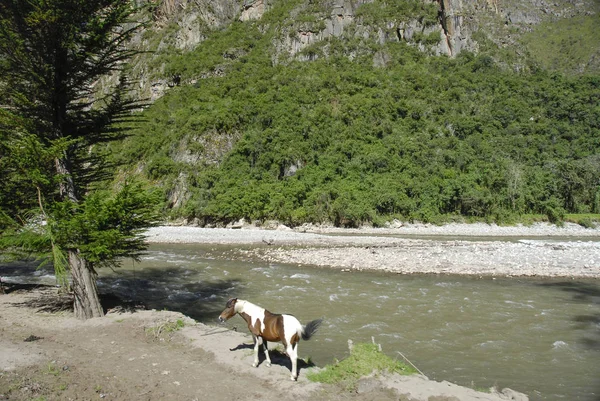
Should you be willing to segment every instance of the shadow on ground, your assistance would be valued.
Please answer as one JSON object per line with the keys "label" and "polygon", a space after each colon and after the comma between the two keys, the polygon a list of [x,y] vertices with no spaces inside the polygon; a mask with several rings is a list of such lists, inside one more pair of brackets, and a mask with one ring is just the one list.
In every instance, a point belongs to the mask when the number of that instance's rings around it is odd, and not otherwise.
{"label": "shadow on ground", "polygon": [[[242,281],[236,279],[189,282],[189,278],[180,269],[167,266],[163,268],[133,271],[127,270],[117,270],[110,276],[101,275],[97,283],[104,312],[115,309],[122,311],[134,311],[138,309],[146,309],[167,310],[180,312],[198,321],[215,324],[220,313],[224,308],[228,296],[234,289],[239,293],[238,284]],[[28,291],[43,287],[57,289],[20,305],[38,309],[42,312],[55,312],[72,310],[73,301],[72,294],[61,294],[56,286],[47,284],[48,276],[54,272],[46,268],[40,270],[35,262],[0,263],[0,277],[4,277],[1,288],[6,293],[17,291]],[[45,276],[45,282],[40,281],[40,276]]]}
{"label": "shadow on ground", "polygon": [[[278,365],[287,368],[291,372],[292,367],[291,360],[287,354],[279,349],[270,349],[269,354],[271,361],[271,365]],[[316,366],[311,360],[305,361],[299,357],[297,361],[298,375],[300,375],[303,369],[305,369]],[[237,346],[229,350],[232,352],[242,350],[253,350],[255,345],[246,343],[242,343]],[[264,363],[265,359],[264,352],[264,345],[261,345],[259,349],[259,366]]]}
{"label": "shadow on ground", "polygon": [[101,277],[97,283],[101,294],[109,294],[117,299],[137,305],[143,305],[146,309],[167,310],[180,312],[198,321],[206,323],[216,323],[219,315],[224,308],[230,293],[237,288],[241,281],[236,279],[222,280],[205,280],[197,282],[190,282],[185,272],[178,268],[170,267],[134,271],[127,270],[118,271],[115,275],[107,277]]}
{"label": "shadow on ground", "polygon": [[[45,284],[9,283],[4,283],[2,287],[4,294],[9,294],[15,292],[27,292],[36,291],[36,297],[20,303],[15,303],[16,306],[34,308],[39,312],[52,313],[67,311],[73,312],[73,294],[62,291],[59,287]],[[105,313],[112,309],[117,309],[120,311],[128,311],[133,312],[137,309],[145,309],[145,306],[141,304],[137,305],[134,303],[120,298],[114,294],[98,294]],[[38,291],[39,290],[47,290],[45,291]]]}
{"label": "shadow on ground", "polygon": [[59,292],[55,286],[40,284],[12,283],[4,284],[3,286],[5,295],[14,292],[28,292],[41,289],[47,289],[47,291],[38,292],[37,296],[24,302],[14,304],[17,306],[35,308],[39,312],[52,313],[56,313],[64,311],[73,311],[73,298],[71,294],[63,293]]}

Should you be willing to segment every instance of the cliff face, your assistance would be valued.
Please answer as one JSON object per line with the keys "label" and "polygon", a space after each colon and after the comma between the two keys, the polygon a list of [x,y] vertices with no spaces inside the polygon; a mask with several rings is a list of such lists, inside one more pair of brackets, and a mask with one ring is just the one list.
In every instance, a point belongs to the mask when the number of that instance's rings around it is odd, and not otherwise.
{"label": "cliff face", "polygon": [[[262,18],[277,5],[284,3],[289,4],[289,12],[279,17],[277,35],[273,40],[273,63],[279,63],[292,58],[307,60],[328,55],[327,44],[332,38],[344,41],[358,40],[380,44],[390,41],[405,41],[428,54],[455,57],[465,51],[476,53],[487,51],[493,56],[504,49],[510,51],[516,60],[534,56],[533,52],[546,52],[543,45],[530,49],[521,40],[524,35],[535,35],[537,27],[545,24],[553,26],[577,17],[600,20],[598,11],[600,7],[595,0],[556,0],[551,2],[543,0],[420,0],[403,2],[413,8],[408,12],[397,3],[378,0],[247,0],[239,1],[217,0],[164,0],[152,9],[152,27],[139,36],[136,45],[143,50],[159,53],[167,49],[179,52],[193,51],[212,33],[238,21],[262,25],[265,32],[274,26],[273,16],[266,22]],[[161,96],[170,87],[178,84],[177,77],[165,76],[160,68],[147,71],[148,57],[137,60],[132,73],[140,84],[141,94],[154,100]],[[599,62],[600,46],[595,46],[581,63],[576,72],[594,70]],[[385,65],[385,55],[375,54],[374,65]],[[349,52],[348,57],[356,56]]]}
{"label": "cliff face", "polygon": [[[159,53],[166,51],[187,52],[191,51],[204,41],[211,32],[225,27],[240,18],[246,8],[240,1],[217,0],[162,0],[149,8],[148,15],[144,15],[140,18],[150,19],[151,23],[149,28],[140,32],[131,44],[145,53],[133,60],[133,65],[131,73],[132,79],[138,83],[137,89],[139,97],[154,101],[163,95],[169,88],[179,84],[178,77],[165,75],[162,69],[155,70],[149,66]],[[146,0],[138,0],[139,6],[146,3],[153,4]]]}
{"label": "cliff face", "polygon": [[438,48],[440,53],[455,56],[464,50],[476,53],[480,50],[479,42],[483,39],[488,40],[500,48],[504,48],[508,46],[520,46],[519,39],[522,34],[533,32],[539,24],[571,19],[580,15],[597,15],[598,7],[594,1],[584,0],[565,0],[549,2],[542,0],[516,1],[504,0],[478,0],[474,1],[452,0],[438,0],[440,13],[439,24],[443,39]]}

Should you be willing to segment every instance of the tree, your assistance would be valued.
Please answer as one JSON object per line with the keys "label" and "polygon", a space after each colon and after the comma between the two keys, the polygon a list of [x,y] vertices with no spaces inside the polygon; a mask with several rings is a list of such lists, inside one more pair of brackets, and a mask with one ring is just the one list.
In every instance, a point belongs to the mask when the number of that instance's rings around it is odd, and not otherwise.
{"label": "tree", "polygon": [[[124,46],[141,25],[128,20],[135,10],[130,0],[4,0],[0,5],[0,149],[0,163],[3,186],[0,197],[0,247],[17,255],[48,253],[59,278],[65,271],[70,271],[76,318],[85,319],[103,315],[96,285],[97,267],[116,266],[123,257],[138,257],[145,248],[142,231],[157,221],[156,197],[136,183],[124,182],[114,191],[107,190],[115,168],[108,161],[106,143],[124,138],[134,119],[133,111],[140,104],[128,96],[128,85],[121,71],[135,52]],[[100,78],[121,75],[120,80],[102,95],[94,88]]]}

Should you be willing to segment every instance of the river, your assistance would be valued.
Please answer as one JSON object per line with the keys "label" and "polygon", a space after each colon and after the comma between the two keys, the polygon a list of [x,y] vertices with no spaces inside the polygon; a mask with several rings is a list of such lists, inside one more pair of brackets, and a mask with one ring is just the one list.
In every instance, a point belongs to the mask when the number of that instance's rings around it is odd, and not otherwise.
{"label": "river", "polygon": [[[479,278],[438,275],[404,275],[368,272],[345,273],[334,269],[223,259],[215,256],[228,251],[231,247],[193,244],[185,245],[154,244],[140,263],[125,262],[122,269],[101,271],[99,289],[146,305],[151,308],[180,311],[201,322],[217,325],[216,319],[229,296],[247,299],[274,312],[294,314],[302,323],[323,316],[324,322],[316,336],[308,342],[301,342],[299,355],[321,366],[346,356],[348,339],[358,342],[370,341],[374,338],[390,356],[400,359],[407,358],[431,379],[448,381],[475,388],[508,387],[527,394],[532,400],[600,401],[600,281],[594,280],[498,278]],[[241,317],[233,317],[226,327],[247,330]],[[24,281],[24,277],[10,277],[10,272],[3,272],[4,279]],[[38,271],[40,278],[49,277],[48,272]],[[15,269],[15,275],[25,273]]]}
{"label": "river", "polygon": [[[528,394],[531,400],[567,400],[596,401],[600,399],[600,282],[592,280],[483,279],[455,276],[423,275],[401,275],[367,272],[344,273],[333,269],[304,267],[258,262],[215,259],[215,247],[202,245],[153,245],[141,264],[128,264],[125,269],[103,276],[102,285],[110,290],[146,303],[152,308],[178,310],[204,323],[214,324],[228,297],[237,297],[249,300],[274,312],[295,314],[303,323],[321,316],[325,320],[317,336],[300,344],[300,356],[311,358],[319,366],[347,356],[347,339],[357,342],[376,340],[388,355],[401,359],[406,357],[430,378],[478,388],[509,387]],[[246,331],[241,317],[235,317],[226,324]]]}

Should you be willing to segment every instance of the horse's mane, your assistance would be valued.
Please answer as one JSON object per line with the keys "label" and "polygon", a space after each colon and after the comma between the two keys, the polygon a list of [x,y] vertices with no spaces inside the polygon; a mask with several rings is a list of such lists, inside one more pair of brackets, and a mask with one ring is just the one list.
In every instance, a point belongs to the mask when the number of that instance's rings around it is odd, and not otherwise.
{"label": "horse's mane", "polygon": [[274,313],[267,309],[259,305],[258,305],[246,300],[239,299],[238,298],[237,303],[242,303],[243,306],[253,307],[258,309],[263,310],[267,312],[272,315],[288,315],[292,316],[294,315],[283,313]]}
{"label": "horse's mane", "polygon": [[264,308],[258,305],[246,300],[240,299],[239,300],[238,298],[237,303],[240,303],[245,306],[247,305],[247,306],[259,308],[264,309]]}

